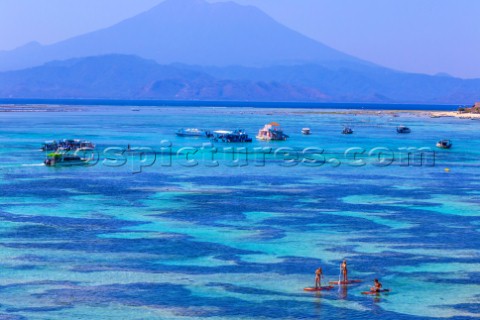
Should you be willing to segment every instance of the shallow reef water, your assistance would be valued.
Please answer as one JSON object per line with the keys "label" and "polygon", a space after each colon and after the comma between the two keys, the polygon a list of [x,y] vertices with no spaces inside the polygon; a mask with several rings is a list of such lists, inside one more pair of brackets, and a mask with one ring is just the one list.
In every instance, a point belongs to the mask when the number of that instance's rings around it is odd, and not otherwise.
{"label": "shallow reef water", "polygon": [[[129,108],[108,106],[69,112],[4,112],[0,120],[0,319],[372,319],[479,318],[480,311],[480,132],[476,121],[447,118],[430,118],[415,112],[383,113],[320,113],[295,109],[144,107],[138,113]],[[44,140],[80,137],[96,143],[100,161],[93,166],[49,167],[41,165],[46,154],[38,149]],[[263,124],[277,121],[291,138],[283,142],[254,142],[247,145],[210,143],[208,139],[177,137],[174,132],[179,128],[244,129],[253,137]],[[359,284],[318,293],[305,293],[302,288],[313,285],[315,268],[322,266],[327,281],[338,280],[340,262],[347,258],[350,278],[363,280]],[[120,166],[108,166],[103,163],[106,148],[127,148],[128,144],[135,152],[125,154],[125,163]],[[404,148],[428,148],[423,163],[398,161]],[[361,295],[372,286],[373,278],[379,278],[390,293],[376,296]],[[441,139],[452,139],[453,148],[448,150],[435,149],[435,142]],[[317,163],[300,163],[308,149],[315,150]],[[216,147],[217,167],[204,159],[210,147]],[[395,127],[407,124],[412,130],[411,134],[397,134]],[[258,148],[269,148],[273,151],[259,161]],[[354,128],[354,135],[341,135],[344,124]],[[301,135],[302,127],[310,127],[313,135]],[[149,154],[159,152],[154,162]],[[187,158],[187,150],[198,150]]]}

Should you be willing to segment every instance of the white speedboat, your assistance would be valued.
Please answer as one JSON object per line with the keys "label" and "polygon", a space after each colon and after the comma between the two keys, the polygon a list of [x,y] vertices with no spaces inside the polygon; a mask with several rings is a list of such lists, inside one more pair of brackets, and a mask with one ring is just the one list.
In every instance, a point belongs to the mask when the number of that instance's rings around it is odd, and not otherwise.
{"label": "white speedboat", "polygon": [[302,130],[302,134],[305,135],[310,135],[311,133],[311,132],[310,128],[303,128]]}
{"label": "white speedboat", "polygon": [[212,137],[212,135],[210,131],[206,131],[201,129],[193,128],[188,128],[184,129],[181,129],[177,130],[176,134],[177,136],[186,137],[208,137],[206,138]]}

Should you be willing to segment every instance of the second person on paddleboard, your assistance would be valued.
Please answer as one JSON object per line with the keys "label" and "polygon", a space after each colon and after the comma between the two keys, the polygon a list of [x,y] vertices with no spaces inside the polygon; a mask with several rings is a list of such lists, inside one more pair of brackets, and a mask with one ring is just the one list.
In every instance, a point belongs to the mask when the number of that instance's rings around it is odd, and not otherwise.
{"label": "second person on paddleboard", "polygon": [[345,260],[343,260],[340,267],[343,280],[341,280],[345,283],[348,283],[348,276],[347,261]]}
{"label": "second person on paddleboard", "polygon": [[319,267],[315,272],[315,288],[320,288],[321,286],[321,280],[324,276],[323,275],[323,271],[321,267]]}

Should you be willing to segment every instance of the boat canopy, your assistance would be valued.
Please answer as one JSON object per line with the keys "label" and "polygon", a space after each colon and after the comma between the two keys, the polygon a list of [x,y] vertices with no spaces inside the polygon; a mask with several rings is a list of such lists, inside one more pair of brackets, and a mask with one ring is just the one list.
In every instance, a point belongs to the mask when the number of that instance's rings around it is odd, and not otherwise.
{"label": "boat canopy", "polygon": [[222,130],[218,130],[213,132],[216,134],[233,134],[233,133],[232,131]]}

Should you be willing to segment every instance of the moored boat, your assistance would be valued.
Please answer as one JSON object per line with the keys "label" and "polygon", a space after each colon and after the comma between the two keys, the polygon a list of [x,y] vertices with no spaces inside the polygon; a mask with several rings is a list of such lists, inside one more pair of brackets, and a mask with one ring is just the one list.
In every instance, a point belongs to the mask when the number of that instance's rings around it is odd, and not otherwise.
{"label": "moored boat", "polygon": [[343,131],[342,129],[342,134],[353,134],[353,130],[349,127],[344,127]]}
{"label": "moored boat", "polygon": [[55,151],[59,149],[67,151],[74,151],[80,149],[95,149],[95,145],[92,142],[84,140],[76,139],[63,139],[59,141],[58,142],[54,140],[44,142],[41,148],[42,151]]}
{"label": "moored boat", "polygon": [[452,146],[452,142],[449,140],[441,140],[437,142],[436,147],[443,149],[450,149]]}
{"label": "moored boat", "polygon": [[89,149],[94,150],[95,148],[95,144],[93,144],[93,143],[89,141],[81,140],[78,148],[76,149]]}
{"label": "moored boat", "polygon": [[288,135],[284,134],[283,130],[280,128],[280,124],[276,123],[277,122],[273,122],[269,124],[266,124],[263,128],[259,130],[258,134],[256,137],[257,139],[265,141],[284,141],[288,139],[289,137]]}
{"label": "moored boat", "polygon": [[252,138],[249,137],[247,133],[243,130],[238,129],[238,130],[231,131],[225,130],[218,130],[213,132],[213,138],[212,138],[214,142],[236,143],[248,143],[252,142]]}
{"label": "moored boat", "polygon": [[311,132],[310,128],[302,128],[302,134],[305,135],[310,135],[311,133]]}
{"label": "moored boat", "polygon": [[183,129],[184,128],[177,130],[176,134],[177,136],[186,137],[205,137],[209,138],[213,136],[212,135],[210,131],[208,131],[196,128],[189,128]]}
{"label": "moored boat", "polygon": [[47,159],[45,159],[44,163],[45,165],[50,167],[57,166],[77,166],[88,165],[88,164],[91,159],[87,158],[80,157],[80,156],[75,154],[71,154],[67,152],[55,152],[47,155]]}
{"label": "moored boat", "polygon": [[44,151],[54,151],[58,149],[58,142],[54,140],[50,141],[45,141],[42,145],[41,150]]}
{"label": "moored boat", "polygon": [[398,126],[396,130],[397,130],[397,133],[404,134],[410,133],[411,131],[411,129],[405,126]]}

